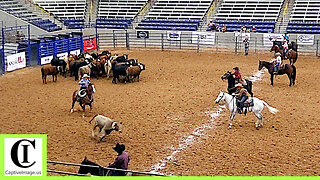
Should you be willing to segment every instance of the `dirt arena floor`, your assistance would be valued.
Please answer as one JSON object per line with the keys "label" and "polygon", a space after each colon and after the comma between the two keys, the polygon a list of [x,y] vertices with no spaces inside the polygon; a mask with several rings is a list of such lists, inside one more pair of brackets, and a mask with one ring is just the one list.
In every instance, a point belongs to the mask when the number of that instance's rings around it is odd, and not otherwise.
{"label": "dirt arena floor", "polygon": [[[242,75],[249,77],[258,71],[258,60],[269,60],[273,55],[269,52],[251,53],[248,57],[226,53],[207,52],[197,53],[193,51],[180,52],[148,50],[112,50],[112,53],[128,53],[130,58],[136,58],[146,65],[146,71],[142,72],[139,82],[124,84],[113,84],[105,78],[97,80],[93,79],[97,91],[92,112],[86,112],[84,119],[81,112],[70,113],[72,92],[79,88],[73,78],[58,77],[58,81],[53,83],[50,76],[47,85],[42,84],[40,67],[27,68],[0,76],[0,91],[2,95],[0,110],[1,124],[0,133],[25,134],[48,134],[48,160],[77,163],[81,163],[84,157],[101,165],[106,166],[113,161],[116,155],[112,148],[117,143],[124,143],[131,156],[129,169],[140,171],[150,171],[162,162],[163,167],[156,172],[172,175],[195,176],[283,176],[316,176],[320,175],[320,82],[320,59],[313,56],[300,56],[296,64],[297,70],[297,78],[295,87],[288,87],[289,81],[286,76],[275,77],[274,87],[270,86],[269,74],[265,73],[260,81],[254,82],[253,89],[255,96],[266,101],[270,105],[278,109],[279,113],[274,115],[264,108],[264,127],[259,130],[255,128],[256,117],[252,114],[236,116],[233,128],[228,130],[229,111],[225,108],[215,120],[211,119],[209,114],[215,112],[220,108],[214,102],[220,90],[226,90],[227,82],[220,79],[221,75],[236,66],[240,67]],[[96,114],[102,114],[124,124],[123,133],[113,132],[100,143],[90,136],[93,125],[88,122]],[[78,168],[49,164],[48,169],[77,172]],[[192,132],[205,124],[211,125],[199,135]],[[187,146],[184,142],[191,134],[193,138]],[[166,157],[174,157],[167,161]]]}

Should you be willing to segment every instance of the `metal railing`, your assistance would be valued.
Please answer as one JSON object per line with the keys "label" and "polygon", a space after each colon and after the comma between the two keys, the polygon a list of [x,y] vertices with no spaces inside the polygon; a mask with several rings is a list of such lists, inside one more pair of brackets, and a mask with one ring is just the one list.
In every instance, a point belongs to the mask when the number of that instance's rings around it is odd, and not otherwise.
{"label": "metal railing", "polygon": [[[135,173],[137,174],[153,176],[168,176],[166,175],[161,174],[146,172],[142,172],[138,171],[128,170],[112,168],[98,166],[88,165],[78,164],[63,162],[52,161],[48,160],[47,163],[50,164],[56,165],[57,164],[61,165],[74,166],[84,167],[99,168],[97,169],[102,168],[104,170],[118,171],[125,172]],[[75,173],[67,172],[52,170],[48,169],[47,172],[62,174],[70,175],[81,176],[93,176],[91,175],[83,174],[79,174]]]}

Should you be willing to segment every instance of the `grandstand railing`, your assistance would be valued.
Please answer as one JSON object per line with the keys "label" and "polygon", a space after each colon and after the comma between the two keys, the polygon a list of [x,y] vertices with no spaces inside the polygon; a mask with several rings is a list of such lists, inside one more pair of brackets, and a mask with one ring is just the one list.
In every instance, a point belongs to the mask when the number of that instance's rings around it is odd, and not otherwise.
{"label": "grandstand railing", "polygon": [[[136,174],[152,176],[166,176],[168,175],[158,174],[159,173],[143,172],[130,170],[118,169],[114,168],[104,167],[89,165],[78,164],[63,162],[52,161],[48,160],[47,163],[50,164],[57,165],[55,164],[71,166],[88,167],[97,168],[103,170],[119,171],[124,172],[136,173]],[[47,172],[61,174],[69,175],[80,176],[91,176],[93,175],[82,174],[67,172],[59,171],[55,170],[47,169]]]}

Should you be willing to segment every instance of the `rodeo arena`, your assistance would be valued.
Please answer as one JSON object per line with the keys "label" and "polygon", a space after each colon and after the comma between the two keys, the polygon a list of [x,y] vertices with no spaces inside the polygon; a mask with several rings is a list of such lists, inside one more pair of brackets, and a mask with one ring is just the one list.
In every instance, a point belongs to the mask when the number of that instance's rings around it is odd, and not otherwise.
{"label": "rodeo arena", "polygon": [[319,93],[320,61],[320,0],[0,0],[1,37],[0,56],[0,91],[2,95],[0,110],[1,124],[0,134],[47,134],[47,176],[320,176],[320,97]]}

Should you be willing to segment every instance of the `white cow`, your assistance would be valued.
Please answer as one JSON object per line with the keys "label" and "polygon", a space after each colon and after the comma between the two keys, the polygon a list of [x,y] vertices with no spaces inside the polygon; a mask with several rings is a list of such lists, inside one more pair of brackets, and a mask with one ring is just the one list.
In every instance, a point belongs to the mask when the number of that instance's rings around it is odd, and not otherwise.
{"label": "white cow", "polygon": [[110,134],[113,130],[118,131],[121,133],[121,128],[122,124],[121,122],[119,123],[116,122],[107,117],[100,115],[96,114],[89,122],[90,124],[93,119],[95,123],[95,124],[92,130],[92,136],[95,137],[95,133],[94,132],[97,127],[99,127],[99,133],[98,140],[101,142],[104,137]]}

